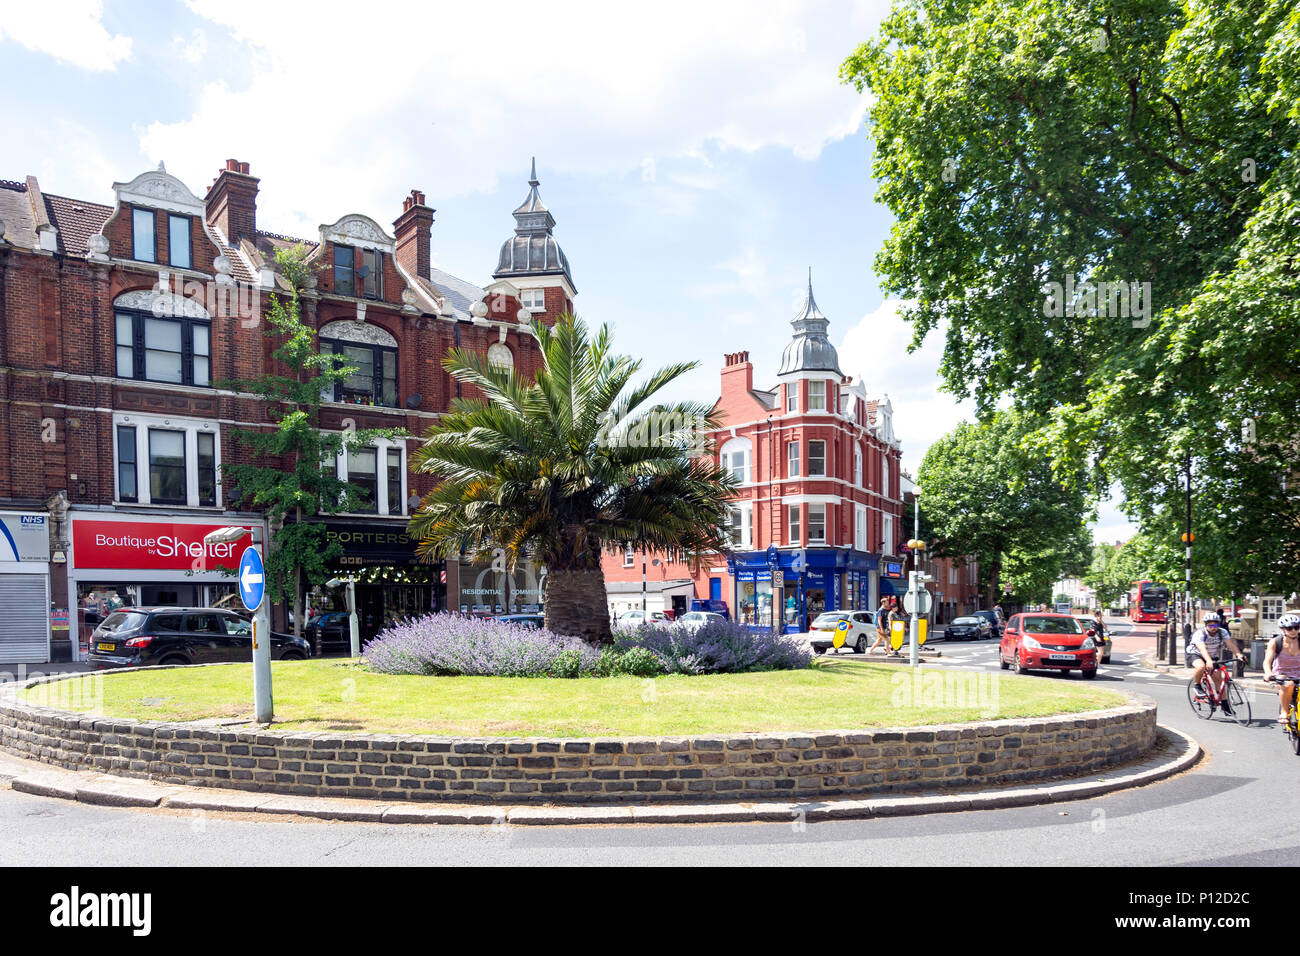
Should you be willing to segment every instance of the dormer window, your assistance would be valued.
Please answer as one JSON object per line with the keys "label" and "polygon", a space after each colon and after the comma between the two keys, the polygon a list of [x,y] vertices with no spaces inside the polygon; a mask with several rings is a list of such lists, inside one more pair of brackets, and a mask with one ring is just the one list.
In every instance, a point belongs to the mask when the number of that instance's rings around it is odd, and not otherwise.
{"label": "dormer window", "polygon": [[188,216],[168,215],[168,242],[169,252],[168,261],[174,267],[187,269],[192,268],[191,237],[191,220]]}
{"label": "dormer window", "polygon": [[521,304],[523,308],[533,312],[545,312],[544,290],[540,289],[528,289],[521,292]]}
{"label": "dormer window", "polygon": [[377,299],[382,297],[382,291],[383,253],[376,250],[362,250],[363,265],[357,276],[362,280],[362,296],[369,299]]}
{"label": "dormer window", "polygon": [[824,411],[826,408],[826,384],[824,380],[810,380],[808,384],[808,411],[814,411],[819,410]]}
{"label": "dormer window", "polygon": [[132,256],[134,260],[153,263],[157,262],[157,251],[155,227],[155,215],[153,210],[147,209],[133,208],[132,213],[133,247]]}
{"label": "dormer window", "polygon": [[334,250],[334,292],[340,295],[355,296],[355,251],[352,247],[335,245]]}

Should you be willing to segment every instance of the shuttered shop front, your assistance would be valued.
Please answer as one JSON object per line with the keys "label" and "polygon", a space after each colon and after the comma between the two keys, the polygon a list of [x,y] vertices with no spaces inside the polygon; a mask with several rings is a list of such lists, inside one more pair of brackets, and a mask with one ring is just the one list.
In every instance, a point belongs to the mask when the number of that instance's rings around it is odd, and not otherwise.
{"label": "shuttered shop front", "polygon": [[45,663],[50,657],[49,600],[49,580],[47,574],[0,574],[0,620],[4,621],[0,629],[0,663]]}
{"label": "shuttered shop front", "polygon": [[41,513],[0,512],[0,664],[44,663],[50,660],[49,516]]}

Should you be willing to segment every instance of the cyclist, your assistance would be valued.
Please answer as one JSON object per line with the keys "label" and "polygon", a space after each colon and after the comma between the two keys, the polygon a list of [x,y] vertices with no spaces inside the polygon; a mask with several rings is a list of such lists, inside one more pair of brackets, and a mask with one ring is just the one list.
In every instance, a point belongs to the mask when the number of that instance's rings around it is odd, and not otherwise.
{"label": "cyclist", "polygon": [[1294,689],[1300,680],[1300,615],[1289,613],[1279,619],[1280,634],[1269,642],[1264,665],[1264,680],[1279,683],[1279,711],[1278,722],[1284,725],[1288,709]]}
{"label": "cyclist", "polygon": [[[1222,676],[1212,668],[1223,659],[1222,655],[1224,644],[1228,645],[1236,659],[1245,659],[1239,646],[1221,625],[1217,612],[1208,612],[1204,617],[1201,627],[1194,632],[1186,648],[1185,665],[1193,669],[1193,681],[1198,683],[1210,667],[1216,696],[1222,693]],[[1232,716],[1232,709],[1225,698],[1219,702],[1225,715]]]}

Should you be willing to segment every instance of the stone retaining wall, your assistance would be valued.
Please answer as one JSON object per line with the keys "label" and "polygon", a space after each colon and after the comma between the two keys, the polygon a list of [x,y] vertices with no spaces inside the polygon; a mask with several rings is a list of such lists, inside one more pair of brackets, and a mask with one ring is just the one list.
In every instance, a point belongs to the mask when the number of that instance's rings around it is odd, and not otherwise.
{"label": "stone retaining wall", "polygon": [[237,731],[191,723],[155,723],[88,717],[17,702],[17,689],[57,678],[44,677],[21,684],[0,685],[0,750],[70,769],[87,769],[162,782],[314,796],[431,801],[601,803],[893,794],[924,788],[955,789],[1037,781],[1094,771],[1144,755],[1156,741],[1155,701],[1133,695],[1133,703],[1113,709],[1059,717],[864,731],[719,735],[698,737],[555,739],[454,738],[253,730]]}

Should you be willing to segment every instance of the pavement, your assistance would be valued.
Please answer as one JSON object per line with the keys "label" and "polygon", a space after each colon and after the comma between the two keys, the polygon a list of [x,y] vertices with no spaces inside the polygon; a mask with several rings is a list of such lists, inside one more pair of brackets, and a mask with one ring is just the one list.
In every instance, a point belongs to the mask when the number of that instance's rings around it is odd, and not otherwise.
{"label": "pavement", "polygon": [[829,798],[800,802],[672,803],[596,806],[385,803],[337,798],[295,796],[213,788],[169,785],[89,771],[73,771],[0,753],[0,789],[99,806],[303,817],[343,822],[441,824],[534,825],[777,822],[856,819],[1029,806],[1083,799],[1153,783],[1191,768],[1202,756],[1201,746],[1187,734],[1160,725],[1155,748],[1144,758],[1097,774],[1036,785],[1011,786],[980,791],[910,792],[906,795],[871,798]]}

